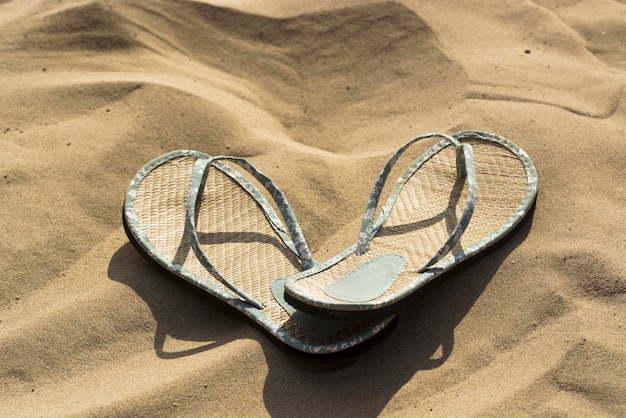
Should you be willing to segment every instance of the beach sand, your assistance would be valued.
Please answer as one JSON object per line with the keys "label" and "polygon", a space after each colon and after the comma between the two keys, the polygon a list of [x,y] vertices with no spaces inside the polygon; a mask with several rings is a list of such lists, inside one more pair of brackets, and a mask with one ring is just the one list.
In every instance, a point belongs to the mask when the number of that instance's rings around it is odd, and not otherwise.
{"label": "beach sand", "polygon": [[[272,0],[188,1],[3,0],[0,9],[0,416],[484,416],[626,416],[626,41],[626,3],[622,1],[404,1],[396,2]],[[354,243],[369,191],[386,159],[409,138],[432,131],[450,133],[468,129],[494,132],[515,142],[531,156],[539,173],[539,194],[533,216],[497,250],[452,274],[404,312],[391,334],[349,361],[320,363],[286,352],[243,319],[169,279],[147,264],[129,243],[122,227],[121,208],[129,181],[144,164],[167,151],[182,149],[247,157],[275,181],[288,196],[316,258],[324,260]]]}

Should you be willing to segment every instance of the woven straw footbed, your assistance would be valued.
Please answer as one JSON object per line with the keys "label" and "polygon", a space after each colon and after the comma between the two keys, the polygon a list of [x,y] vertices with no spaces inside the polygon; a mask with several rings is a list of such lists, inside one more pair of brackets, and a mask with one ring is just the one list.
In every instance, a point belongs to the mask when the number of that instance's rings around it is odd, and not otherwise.
{"label": "woven straw footbed", "polygon": [[[261,302],[266,307],[261,312],[293,337],[306,344],[321,345],[339,342],[367,326],[366,322],[355,322],[338,334],[325,339],[314,338],[308,335],[275,300],[270,289],[271,283],[278,278],[288,277],[302,270],[298,257],[291,252],[270,225],[259,205],[239,184],[218,169],[210,169],[198,214],[197,229],[203,250],[213,265],[232,283]],[[185,228],[185,208],[190,177],[196,159],[191,157],[179,157],[158,166],[143,179],[137,190],[134,209],[141,231],[156,249],[169,260],[216,287],[227,290],[223,285],[207,272],[197,259],[189,244]]]}
{"label": "woven straw footbed", "polygon": [[[362,256],[350,255],[346,259],[323,271],[295,282],[299,292],[322,302],[334,303],[341,302],[323,293],[325,288],[368,260],[387,254],[400,254],[406,261],[404,270],[386,293],[371,301],[375,302],[385,299],[404,287],[419,275],[416,271],[421,267],[436,253],[446,240],[463,212],[467,195],[467,186],[465,180],[457,180],[455,153],[454,147],[448,146],[426,161],[405,184],[387,219],[370,244],[369,250]],[[459,243],[450,253],[455,254],[486,237],[507,222],[521,204],[527,190],[527,174],[524,166],[517,156],[505,147],[497,143],[483,140],[469,140],[474,152],[475,166],[478,191],[475,209],[472,218]],[[451,255],[440,261],[445,262]]]}

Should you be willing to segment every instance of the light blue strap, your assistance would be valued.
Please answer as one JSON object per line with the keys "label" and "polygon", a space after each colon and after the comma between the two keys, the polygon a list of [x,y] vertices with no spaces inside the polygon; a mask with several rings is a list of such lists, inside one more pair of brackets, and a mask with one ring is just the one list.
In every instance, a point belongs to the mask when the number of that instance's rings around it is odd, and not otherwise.
{"label": "light blue strap", "polygon": [[263,305],[252,297],[230,283],[210,262],[208,258],[201,248],[195,223],[196,217],[196,208],[202,197],[209,169],[214,161],[226,160],[236,163],[252,174],[270,193],[283,217],[292,238],[301,261],[305,268],[311,267],[314,263],[300,227],[290,206],[283,194],[268,177],[263,174],[243,158],[223,156],[218,156],[205,159],[198,159],[195,163],[190,181],[186,207],[186,227],[189,233],[190,244],[200,262],[214,277],[231,290],[248,302],[259,309],[263,309]]}
{"label": "light blue strap", "polygon": [[416,137],[406,143],[394,153],[382,170],[372,190],[363,219],[359,237],[356,248],[356,254],[361,255],[367,252],[370,243],[377,231],[373,226],[377,207],[384,185],[393,166],[399,158],[410,146],[423,139],[438,137],[445,139],[455,146],[456,152],[456,166],[458,179],[466,178],[468,183],[468,197],[463,214],[447,240],[437,253],[422,267],[417,271],[422,272],[445,256],[459,241],[471,218],[475,205],[477,190],[473,160],[473,153],[470,144],[461,144],[455,137],[439,133],[432,133]]}

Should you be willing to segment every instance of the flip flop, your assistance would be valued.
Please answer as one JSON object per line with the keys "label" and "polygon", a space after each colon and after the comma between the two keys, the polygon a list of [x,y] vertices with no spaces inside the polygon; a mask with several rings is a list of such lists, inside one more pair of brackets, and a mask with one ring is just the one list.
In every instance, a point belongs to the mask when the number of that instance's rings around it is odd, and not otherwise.
{"label": "flip flop", "polygon": [[[417,297],[419,289],[468,260],[475,257],[507,236],[526,217],[535,201],[537,193],[537,173],[529,156],[511,141],[490,133],[467,131],[450,136],[442,134],[427,134],[410,140],[395,153],[384,167],[370,195],[357,243],[328,261],[287,279],[284,298],[294,307],[313,315],[344,320],[361,320],[387,316],[403,309]],[[405,150],[420,140],[437,137],[442,139],[416,160],[397,181],[376,222],[375,216],[381,192],[392,167]]]}
{"label": "flip flop", "polygon": [[[320,355],[345,351],[374,337],[390,324],[393,317],[364,321],[332,321],[297,311],[284,300],[284,280],[276,280],[305,270],[315,265],[295,216],[285,197],[272,181],[243,159],[234,157],[214,157],[194,151],[180,150],[163,155],[146,164],[133,178],[124,201],[123,220],[128,239],[144,257],[171,276],[192,285],[211,298],[224,303],[249,319],[277,341],[300,352]],[[272,197],[287,227],[283,223],[272,206],[252,181],[260,182]],[[250,181],[233,168],[232,163],[242,167],[256,179]]]}

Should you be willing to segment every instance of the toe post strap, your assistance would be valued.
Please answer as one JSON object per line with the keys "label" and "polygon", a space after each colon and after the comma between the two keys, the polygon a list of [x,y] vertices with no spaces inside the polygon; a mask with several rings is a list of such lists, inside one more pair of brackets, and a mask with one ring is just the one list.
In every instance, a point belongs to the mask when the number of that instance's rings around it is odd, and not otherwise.
{"label": "toe post strap", "polygon": [[209,166],[211,165],[211,159],[198,159],[194,165],[190,182],[186,205],[186,225],[185,227],[189,234],[189,243],[202,266],[215,278],[221,283],[251,305],[258,309],[264,309],[264,306],[254,298],[232,284],[214,267],[203,250],[202,250],[196,226],[196,221],[197,215],[196,210],[201,200],[208,173]]}
{"label": "toe post strap", "polygon": [[[315,264],[311,255],[301,229],[289,204],[283,194],[270,179],[243,158],[226,156],[216,156],[208,158],[200,158],[195,162],[190,180],[186,206],[186,229],[189,233],[189,242],[196,256],[205,269],[215,278],[225,286],[254,307],[260,309],[265,308],[261,303],[231,283],[214,267],[201,247],[196,226],[197,210],[202,199],[209,170],[214,162],[226,160],[235,163],[248,171],[269,191],[286,223],[290,235],[293,241],[293,248],[297,253],[304,268],[310,268]],[[283,225],[276,225],[274,220],[268,219],[278,230],[283,231]]]}
{"label": "toe post strap", "polygon": [[[418,269],[418,273],[423,273],[439,261],[457,245],[471,218],[475,207],[477,192],[476,176],[474,167],[472,146],[467,143],[462,143],[454,137],[445,134],[433,133],[417,137],[404,144],[388,161],[381,172],[370,195],[363,219],[359,236],[356,246],[356,255],[362,255],[367,252],[371,241],[377,233],[379,228],[374,225],[376,211],[383,188],[392,167],[403,153],[413,144],[424,139],[438,137],[448,141],[455,147],[457,178],[461,179],[465,178],[468,186],[468,195],[463,212],[458,222],[441,248],[436,252],[434,256]],[[376,225],[381,225],[389,214],[383,209]]]}
{"label": "toe post strap", "polygon": [[[473,158],[473,151],[470,144],[464,144],[461,146],[462,164],[462,170],[468,186],[468,195],[463,212],[458,222],[455,226],[444,244],[430,260],[417,270],[419,273],[423,273],[439,261],[455,247],[460,240],[462,235],[469,223],[475,208],[477,192],[477,186]],[[460,178],[462,178],[459,168],[459,147],[457,147],[457,172]]]}

